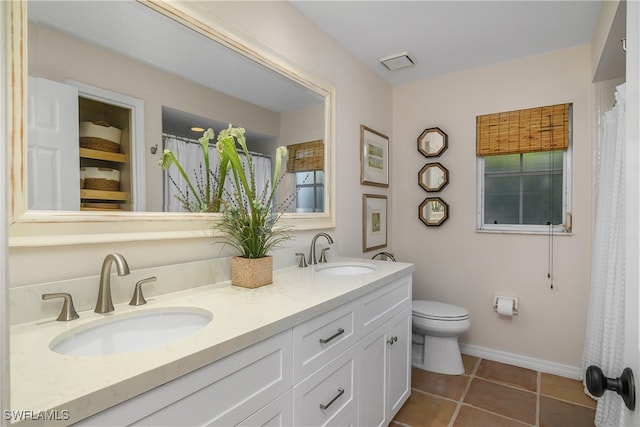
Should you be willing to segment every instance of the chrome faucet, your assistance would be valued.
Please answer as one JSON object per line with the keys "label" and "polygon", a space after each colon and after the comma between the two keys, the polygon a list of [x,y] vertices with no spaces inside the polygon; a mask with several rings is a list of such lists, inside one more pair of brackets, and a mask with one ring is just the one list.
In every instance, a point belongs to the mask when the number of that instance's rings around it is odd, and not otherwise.
{"label": "chrome faucet", "polygon": [[[330,235],[326,233],[322,232],[317,234],[313,237],[311,244],[309,259],[309,264],[317,264],[318,262],[316,256],[316,242],[319,237],[325,237],[327,240],[329,244],[333,244],[334,242]],[[321,262],[327,262],[325,257],[324,261],[321,258]]]}
{"label": "chrome faucet", "polygon": [[94,312],[99,313],[105,313],[114,311],[114,308],[111,293],[110,275],[111,269],[111,264],[115,263],[118,275],[121,276],[130,274],[129,267],[125,259],[122,255],[115,253],[110,253],[105,258],[102,265],[99,286],[98,298]]}

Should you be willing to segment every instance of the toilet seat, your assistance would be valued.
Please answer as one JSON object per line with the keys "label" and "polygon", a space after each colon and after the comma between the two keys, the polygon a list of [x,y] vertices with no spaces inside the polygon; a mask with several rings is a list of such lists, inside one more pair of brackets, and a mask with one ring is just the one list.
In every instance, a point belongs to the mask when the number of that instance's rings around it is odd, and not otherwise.
{"label": "toilet seat", "polygon": [[424,300],[414,300],[412,303],[412,315],[416,317],[430,320],[447,321],[462,321],[470,319],[469,313],[466,309],[450,304],[440,302]]}

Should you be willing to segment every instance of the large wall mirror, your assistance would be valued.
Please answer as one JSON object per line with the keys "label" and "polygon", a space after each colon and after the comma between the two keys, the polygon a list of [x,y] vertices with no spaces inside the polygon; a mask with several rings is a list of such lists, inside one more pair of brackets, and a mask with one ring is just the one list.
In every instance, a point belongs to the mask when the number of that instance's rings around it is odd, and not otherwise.
{"label": "large wall mirror", "polygon": [[[11,95],[12,138],[10,142],[12,167],[10,246],[18,246],[204,236],[210,228],[213,214],[183,212],[171,204],[171,182],[158,164],[163,148],[179,149],[174,144],[190,145],[203,134],[191,127],[222,129],[230,124],[246,128],[249,148],[256,156],[269,159],[279,145],[292,146],[307,142],[322,143],[323,167],[289,171],[278,189],[284,196],[297,195],[282,219],[295,230],[334,227],[333,124],[334,86],[301,69],[254,40],[205,13],[200,2],[130,1],[83,2],[47,1],[14,2],[14,28],[10,35],[13,73],[18,76]],[[77,144],[79,123],[97,123],[118,129],[122,134],[120,158],[89,153]],[[121,185],[110,200],[97,200],[85,187],[84,172],[114,168]],[[70,144],[70,149],[48,154],[46,144],[57,138]],[[48,158],[54,157],[57,169],[73,173],[57,182]],[[70,125],[72,133],[53,137],[50,131],[61,127],[56,120]],[[63,196],[72,199],[70,205],[57,202]],[[184,169],[198,169],[197,161]]]}

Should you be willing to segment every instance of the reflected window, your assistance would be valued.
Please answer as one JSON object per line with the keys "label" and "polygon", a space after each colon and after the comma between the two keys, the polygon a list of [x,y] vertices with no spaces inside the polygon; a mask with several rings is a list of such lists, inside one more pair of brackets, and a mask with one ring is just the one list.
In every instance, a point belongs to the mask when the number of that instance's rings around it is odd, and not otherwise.
{"label": "reflected window", "polygon": [[324,171],[317,171],[295,172],[296,182],[295,190],[296,194],[296,212],[301,213],[320,212],[324,212]]}

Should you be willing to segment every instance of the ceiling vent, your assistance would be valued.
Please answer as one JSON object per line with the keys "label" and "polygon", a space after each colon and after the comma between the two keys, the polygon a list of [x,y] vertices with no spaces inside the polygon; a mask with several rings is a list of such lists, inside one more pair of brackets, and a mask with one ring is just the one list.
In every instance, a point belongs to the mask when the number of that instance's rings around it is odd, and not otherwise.
{"label": "ceiling vent", "polygon": [[379,59],[380,63],[385,66],[388,70],[392,71],[410,67],[415,65],[415,61],[406,50],[402,52],[398,53],[384,57]]}

